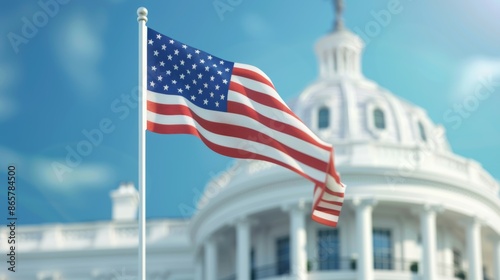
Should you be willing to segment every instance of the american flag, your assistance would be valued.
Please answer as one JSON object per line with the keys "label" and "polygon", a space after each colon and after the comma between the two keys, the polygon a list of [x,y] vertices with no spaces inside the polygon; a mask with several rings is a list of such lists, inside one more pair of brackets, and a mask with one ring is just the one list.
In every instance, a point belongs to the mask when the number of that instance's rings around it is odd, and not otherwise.
{"label": "american flag", "polygon": [[332,226],[336,226],[343,202],[345,188],[342,184],[334,168],[333,147],[319,139],[289,108],[277,93],[273,84],[266,74],[254,66],[228,61],[182,43],[166,36],[148,27],[147,41],[147,130],[163,134],[191,134],[197,136],[210,148],[216,152],[229,157],[262,160],[274,163],[294,171],[315,184],[312,217],[317,222]]}

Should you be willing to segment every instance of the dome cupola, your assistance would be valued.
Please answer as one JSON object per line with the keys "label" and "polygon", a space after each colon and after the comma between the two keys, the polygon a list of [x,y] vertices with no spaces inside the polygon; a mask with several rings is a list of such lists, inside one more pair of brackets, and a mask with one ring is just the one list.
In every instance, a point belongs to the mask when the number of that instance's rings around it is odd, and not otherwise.
{"label": "dome cupola", "polygon": [[350,77],[355,78],[362,76],[361,69],[361,55],[363,50],[364,44],[361,38],[347,29],[344,25],[342,17],[342,14],[344,7],[342,0],[337,0],[335,5],[336,7],[336,18],[332,32],[319,40],[316,45],[315,49],[318,59],[320,67],[320,78]]}

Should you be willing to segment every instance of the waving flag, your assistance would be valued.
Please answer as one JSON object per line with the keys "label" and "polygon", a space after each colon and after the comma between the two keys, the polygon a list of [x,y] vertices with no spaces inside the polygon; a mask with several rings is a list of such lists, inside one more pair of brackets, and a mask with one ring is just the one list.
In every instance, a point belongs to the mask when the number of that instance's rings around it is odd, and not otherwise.
{"label": "waving flag", "polygon": [[259,69],[253,66],[227,61],[182,43],[148,28],[147,35],[147,129],[153,132],[165,134],[191,134],[197,136],[210,148],[220,154],[236,158],[263,160],[280,165],[299,174],[315,184],[312,218],[316,221],[331,226],[336,226],[344,198],[344,188],[334,167],[332,146],[319,139],[289,108],[277,93],[270,79]]}

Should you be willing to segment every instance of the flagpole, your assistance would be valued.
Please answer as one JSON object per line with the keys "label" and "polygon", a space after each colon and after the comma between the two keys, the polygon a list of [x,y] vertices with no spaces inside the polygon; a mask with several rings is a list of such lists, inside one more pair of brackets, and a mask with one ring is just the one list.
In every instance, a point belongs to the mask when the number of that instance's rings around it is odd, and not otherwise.
{"label": "flagpole", "polygon": [[148,12],[146,8],[142,7],[137,9],[137,18],[139,30],[138,59],[139,63],[138,74],[139,99],[138,126],[138,147],[138,161],[139,159],[138,170],[139,200],[139,222],[138,235],[139,239],[138,250],[139,263],[138,268],[138,280],[146,280],[146,227],[145,223],[146,217],[146,164],[146,128],[145,124],[146,120],[146,95],[147,74],[146,70],[147,64],[146,46],[147,34],[147,29],[146,24],[148,19],[147,16]]}

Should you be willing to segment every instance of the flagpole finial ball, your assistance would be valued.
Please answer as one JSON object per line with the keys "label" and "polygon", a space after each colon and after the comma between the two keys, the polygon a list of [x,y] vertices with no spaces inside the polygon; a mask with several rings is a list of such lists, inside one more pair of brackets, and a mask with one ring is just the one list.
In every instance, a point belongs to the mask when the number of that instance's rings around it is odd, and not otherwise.
{"label": "flagpole finial ball", "polygon": [[138,17],[137,19],[138,21],[142,20],[147,21],[148,10],[144,7],[140,7],[137,9],[137,13]]}

